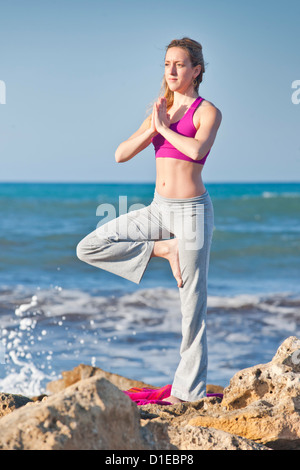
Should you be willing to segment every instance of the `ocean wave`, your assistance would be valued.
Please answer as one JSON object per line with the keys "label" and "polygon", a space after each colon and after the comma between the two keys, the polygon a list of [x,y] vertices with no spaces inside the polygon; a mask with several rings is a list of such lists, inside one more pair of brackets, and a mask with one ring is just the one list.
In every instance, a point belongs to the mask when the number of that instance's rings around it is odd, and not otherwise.
{"label": "ocean wave", "polygon": [[[181,336],[181,322],[180,299],[178,288],[137,288],[134,292],[120,293],[90,292],[54,286],[48,289],[32,289],[21,286],[0,288],[1,343],[5,353],[5,364],[0,367],[0,388],[7,393],[19,393],[29,396],[43,393],[48,382],[59,378],[62,371],[71,369],[81,363],[89,364],[113,372],[160,386],[170,382],[177,367]],[[299,334],[300,326],[300,297],[290,292],[263,294],[242,294],[229,296],[209,295],[207,323],[210,364],[209,372],[210,382],[224,385],[238,369],[269,360],[272,353],[286,336]]]}
{"label": "ocean wave", "polygon": [[236,310],[247,310],[249,313],[255,311],[278,314],[292,314],[300,317],[300,298],[292,293],[271,293],[262,295],[252,294],[242,294],[234,296],[230,296],[226,297],[222,296],[208,296],[208,311],[218,309],[235,311]]}
{"label": "ocean wave", "polygon": [[262,197],[265,198],[298,198],[300,197],[300,193],[298,192],[277,192],[265,191],[262,193]]}
{"label": "ocean wave", "polygon": [[[139,312],[147,312],[154,317],[163,314],[180,311],[180,297],[177,289],[160,287],[143,289],[139,288],[132,292],[119,294],[115,292],[107,295],[92,293],[78,289],[64,289],[58,285],[47,289],[38,288],[33,294],[31,289],[24,289],[20,288],[3,288],[1,293],[0,313],[9,309],[13,310],[16,317],[22,318],[33,315],[41,318],[48,317],[56,317],[64,315],[80,315],[85,317],[111,313],[111,320],[116,315],[139,322]],[[208,312],[220,309],[225,310],[261,310],[276,313],[291,313],[300,315],[300,296],[291,292],[272,292],[265,294],[241,294],[230,296],[209,295],[207,300]]]}

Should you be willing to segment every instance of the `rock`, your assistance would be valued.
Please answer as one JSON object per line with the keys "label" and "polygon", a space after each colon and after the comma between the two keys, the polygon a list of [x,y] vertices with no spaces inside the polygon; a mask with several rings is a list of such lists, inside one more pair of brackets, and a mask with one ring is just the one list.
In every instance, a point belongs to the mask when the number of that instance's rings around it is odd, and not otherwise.
{"label": "rock", "polygon": [[218,385],[208,384],[207,383],[206,389],[206,393],[209,394],[217,394],[215,393],[223,394],[224,388],[224,387]]}
{"label": "rock", "polygon": [[187,402],[168,406],[148,405],[138,407],[121,391],[135,386],[144,387],[150,385],[82,364],[70,371],[63,373],[63,379],[50,383],[48,388],[53,395],[36,397],[35,401],[16,395],[2,394],[4,404],[12,403],[3,409],[10,410],[1,420],[0,449],[96,450],[244,450],[300,449],[300,340],[295,337],[291,337],[284,341],[270,362],[245,369],[239,372],[232,378],[228,387],[224,389],[209,385],[207,389],[208,393],[216,393],[223,391],[225,397],[207,397],[195,402]]}
{"label": "rock", "polygon": [[176,427],[171,427],[167,430],[171,441],[174,445],[175,449],[184,450],[260,450],[269,450],[264,446],[256,443],[250,440],[219,430],[212,428],[200,427],[196,427],[189,425],[185,425],[179,429]]}
{"label": "rock", "polygon": [[32,401],[31,399],[21,395],[10,394],[4,393],[0,393],[0,418],[20,407],[24,406],[27,403]]}
{"label": "rock", "polygon": [[[264,447],[216,429],[196,428],[186,424],[187,418],[203,405],[204,400],[194,403],[185,403],[168,407],[155,405],[161,414],[158,419],[156,414],[149,419],[150,414],[145,408],[154,407],[148,404],[144,409],[146,419],[140,419],[140,409],[121,391],[108,381],[96,375],[82,380],[51,396],[45,397],[41,401],[31,402],[1,419],[0,450],[140,450],[154,450],[235,449],[260,450]],[[215,403],[220,399],[210,398],[208,402]]]}
{"label": "rock", "polygon": [[[263,399],[272,405],[276,405],[285,398],[290,399],[300,397],[300,340],[295,337],[290,337],[283,342],[276,353],[271,362],[246,369],[238,373],[231,379],[230,384],[225,391],[222,405],[229,409],[239,409],[259,400]],[[299,357],[296,353],[299,352]]]}
{"label": "rock", "polygon": [[143,435],[144,439],[151,450],[257,450],[270,450],[265,446],[236,435],[220,430],[212,428],[195,426],[191,426],[189,422],[191,418],[197,416],[200,410],[203,411],[220,403],[221,399],[217,397],[208,397],[195,402],[187,402],[166,407],[150,404],[139,407],[142,421],[141,422]]}
{"label": "rock", "polygon": [[56,393],[77,382],[84,379],[95,376],[104,378],[112,383],[121,390],[127,390],[133,387],[144,387],[153,388],[152,386],[140,381],[132,380],[114,373],[110,373],[99,368],[94,367],[87,365],[81,364],[70,371],[66,371],[62,372],[62,379],[57,380],[51,382],[47,384],[47,391],[52,394]]}
{"label": "rock", "polygon": [[177,449],[184,450],[263,450],[269,450],[264,446],[256,443],[250,440],[219,430],[212,428],[200,427],[196,427],[189,425],[187,425],[178,430],[176,427],[169,429],[169,434],[171,441],[175,444]]}
{"label": "rock", "polygon": [[31,400],[34,402],[38,402],[42,401],[48,397],[49,396],[45,394],[41,394],[41,395],[31,397]]}
{"label": "rock", "polygon": [[1,419],[0,449],[5,450],[119,450],[137,450],[145,448],[140,433],[140,423],[138,410],[135,404],[122,392],[106,379],[95,376],[81,381],[50,397],[45,401],[34,403],[31,407],[25,406],[18,409]]}
{"label": "rock", "polygon": [[218,429],[202,427],[197,427],[186,424],[180,424],[176,421],[172,424],[168,423],[168,420],[155,418],[144,424],[143,433],[143,437],[147,445],[149,450],[239,450],[269,450],[268,448],[249,440],[226,432]]}
{"label": "rock", "polygon": [[197,426],[214,427],[246,438],[265,445],[273,449],[300,449],[300,340],[295,337],[290,337],[283,342],[271,362],[245,369],[239,372],[231,379],[229,387],[225,388],[222,402],[216,406],[202,410],[188,422],[191,426]]}
{"label": "rock", "polygon": [[[108,372],[102,369],[82,364],[80,364],[73,369],[74,370],[62,372],[62,378],[47,384],[47,391],[52,394],[56,393],[77,382],[86,378],[94,376],[102,377],[108,380],[121,390],[128,390],[133,387],[139,387],[156,388],[153,386],[141,381],[133,380],[117,374]],[[207,393],[223,393],[223,387],[217,385],[209,384],[207,387]],[[40,399],[38,397],[34,399]]]}

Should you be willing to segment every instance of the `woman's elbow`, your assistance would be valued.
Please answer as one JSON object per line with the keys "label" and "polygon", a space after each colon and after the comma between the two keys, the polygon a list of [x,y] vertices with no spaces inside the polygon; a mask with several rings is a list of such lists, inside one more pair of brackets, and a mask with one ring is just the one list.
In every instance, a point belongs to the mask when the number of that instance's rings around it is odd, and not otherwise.
{"label": "woman's elbow", "polygon": [[200,148],[195,149],[195,151],[192,156],[193,159],[195,160],[199,160],[203,159],[210,150],[211,149],[211,145],[206,145],[204,146],[202,145],[198,147]]}
{"label": "woman's elbow", "polygon": [[191,153],[190,158],[192,158],[194,160],[198,160],[202,158],[203,151],[203,147],[201,146],[197,146]]}
{"label": "woman's elbow", "polygon": [[120,149],[120,146],[119,146],[116,151],[115,154],[115,160],[117,163],[121,163],[123,161],[122,157],[122,153]]}
{"label": "woman's elbow", "polygon": [[129,153],[129,151],[125,148],[122,149],[121,144],[117,149],[115,153],[115,160],[117,163],[121,163],[126,162],[135,156],[136,153]]}

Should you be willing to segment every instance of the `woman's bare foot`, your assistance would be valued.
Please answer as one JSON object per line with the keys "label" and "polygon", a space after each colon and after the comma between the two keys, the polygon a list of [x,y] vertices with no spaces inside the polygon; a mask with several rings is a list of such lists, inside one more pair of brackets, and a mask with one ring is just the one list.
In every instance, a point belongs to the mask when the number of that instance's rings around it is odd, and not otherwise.
{"label": "woman's bare foot", "polygon": [[171,395],[172,396],[170,396],[163,400],[164,401],[174,404],[181,403],[184,401],[176,397]]}
{"label": "woman's bare foot", "polygon": [[161,257],[167,259],[169,262],[174,276],[177,282],[178,287],[182,287],[183,283],[180,270],[179,259],[178,242],[177,238],[172,238],[174,239],[156,241],[154,245],[153,251],[150,257]]}

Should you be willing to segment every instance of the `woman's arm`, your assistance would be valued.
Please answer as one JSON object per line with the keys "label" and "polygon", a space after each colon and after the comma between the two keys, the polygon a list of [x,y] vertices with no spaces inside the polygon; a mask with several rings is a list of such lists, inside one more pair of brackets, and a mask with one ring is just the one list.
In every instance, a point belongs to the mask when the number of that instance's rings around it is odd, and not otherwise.
{"label": "woman's arm", "polygon": [[137,131],[130,137],[119,145],[115,153],[115,160],[119,163],[128,161],[132,158],[137,154],[146,148],[151,142],[151,140],[157,133],[154,126],[153,117],[153,112],[152,115],[145,119],[145,120]]}
{"label": "woman's arm", "polygon": [[201,111],[201,117],[198,129],[194,138],[183,136],[173,131],[169,127],[169,118],[166,111],[166,107],[164,101],[157,104],[154,115],[155,125],[158,132],[177,149],[181,152],[194,160],[200,160],[206,155],[213,145],[219,127],[221,123],[222,117],[221,113],[217,108],[212,105],[205,106]]}

